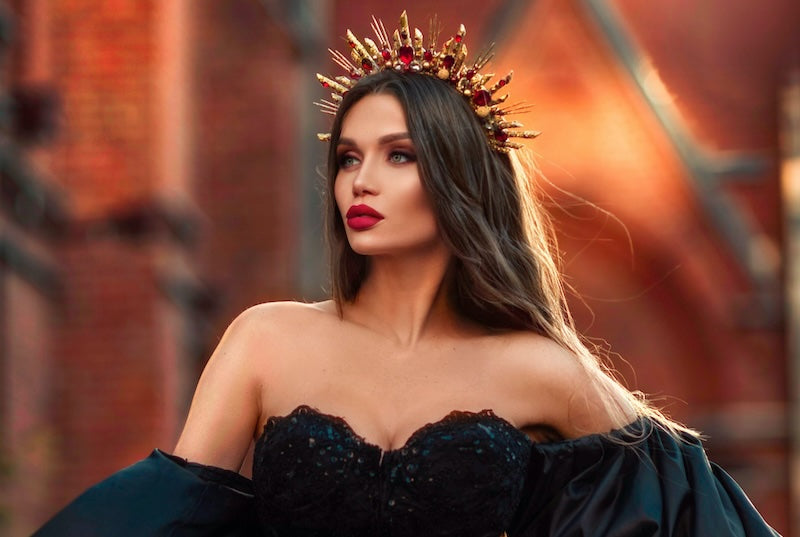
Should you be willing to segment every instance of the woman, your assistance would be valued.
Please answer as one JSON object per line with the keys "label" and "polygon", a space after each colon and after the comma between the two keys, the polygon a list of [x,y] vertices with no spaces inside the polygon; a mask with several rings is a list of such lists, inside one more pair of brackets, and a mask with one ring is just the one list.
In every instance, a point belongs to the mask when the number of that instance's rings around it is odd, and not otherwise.
{"label": "woman", "polygon": [[[393,43],[377,23],[378,44],[348,35],[356,64],[339,54],[335,57],[351,77],[320,80],[338,96],[325,106],[335,113],[328,160],[327,218],[333,300],[316,304],[276,303],[252,307],[231,324],[201,377],[183,433],[171,457],[159,452],[90,490],[43,528],[39,535],[98,534],[341,536],[370,535],[536,536],[541,535],[775,535],[728,476],[708,463],[696,435],[667,419],[618,384],[583,345],[570,322],[544,216],[529,194],[527,178],[510,152],[520,147],[509,138],[535,136],[505,119],[497,91],[511,80],[488,87],[488,77],[479,73],[486,59],[466,67],[463,27],[437,54],[423,47],[421,34],[412,35],[404,13]],[[237,474],[255,438],[252,484]]]}

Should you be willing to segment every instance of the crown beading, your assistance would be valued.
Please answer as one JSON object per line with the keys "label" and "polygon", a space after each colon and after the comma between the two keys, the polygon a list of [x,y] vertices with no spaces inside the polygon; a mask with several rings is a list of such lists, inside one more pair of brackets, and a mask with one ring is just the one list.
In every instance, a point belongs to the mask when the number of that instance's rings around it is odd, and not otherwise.
{"label": "crown beading", "polygon": [[[382,21],[373,17],[372,28],[377,38],[377,43],[368,37],[361,41],[348,29],[346,37],[350,50],[350,58],[340,52],[329,49],[333,59],[348,75],[331,78],[318,73],[317,78],[324,87],[332,90],[332,101],[324,100],[316,103],[324,112],[335,115],[344,94],[362,78],[371,74],[388,69],[428,75],[450,83],[467,101],[485,129],[488,141],[493,149],[502,153],[523,147],[521,143],[511,141],[510,138],[533,138],[539,135],[539,131],[515,130],[522,127],[521,123],[504,119],[507,115],[520,112],[527,107],[521,106],[502,107],[509,94],[495,95],[510,83],[513,72],[498,80],[492,86],[488,85],[494,74],[479,72],[486,66],[493,56],[491,48],[478,56],[470,66],[466,64],[467,48],[463,41],[466,33],[464,25],[437,51],[438,25],[436,19],[432,19],[428,47],[424,46],[423,33],[415,27],[413,35],[409,27],[407,14],[404,10],[400,17],[400,27],[393,32],[391,42]],[[323,141],[330,140],[330,133],[317,135]]]}

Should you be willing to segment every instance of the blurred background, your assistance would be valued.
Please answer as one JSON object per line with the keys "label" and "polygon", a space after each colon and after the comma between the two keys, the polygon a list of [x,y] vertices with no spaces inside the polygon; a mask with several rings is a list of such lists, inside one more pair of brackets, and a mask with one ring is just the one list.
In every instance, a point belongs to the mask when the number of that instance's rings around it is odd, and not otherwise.
{"label": "blurred background", "polygon": [[577,325],[609,356],[630,388],[650,393],[669,414],[707,433],[710,456],[735,476],[767,519],[785,535],[800,536],[800,37],[800,4],[791,0],[529,0],[387,1],[282,0],[0,0],[0,467],[0,535],[26,535],[87,486],[158,448],[173,449],[200,371],[228,323],[247,306],[278,299],[317,300],[325,297],[318,193],[325,148],[314,134],[328,130],[328,120],[310,102],[326,97],[313,73],[337,73],[325,48],[345,49],[345,28],[367,37],[373,13],[393,29],[402,10],[427,35],[429,17],[438,14],[446,38],[464,22],[471,54],[494,41],[496,73],[515,69],[511,101],[534,105],[520,120],[545,134],[529,144],[546,178],[541,187],[557,227]]}

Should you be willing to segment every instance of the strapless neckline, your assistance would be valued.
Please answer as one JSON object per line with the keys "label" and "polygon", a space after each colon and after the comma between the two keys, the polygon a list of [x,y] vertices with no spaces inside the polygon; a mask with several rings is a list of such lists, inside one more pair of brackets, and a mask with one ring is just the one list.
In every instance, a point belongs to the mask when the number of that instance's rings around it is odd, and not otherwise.
{"label": "strapless neckline", "polygon": [[295,419],[301,414],[309,413],[338,426],[342,430],[359,445],[366,449],[375,451],[381,455],[381,460],[385,455],[405,452],[427,434],[440,429],[464,424],[481,426],[481,422],[489,421],[498,424],[529,445],[534,442],[525,433],[516,427],[508,420],[498,415],[491,409],[484,409],[480,411],[452,410],[443,417],[435,421],[426,423],[415,429],[402,445],[394,448],[385,449],[376,443],[368,440],[354,430],[345,418],[321,411],[315,407],[305,404],[301,404],[287,414],[269,417],[265,423],[262,433],[255,442],[256,446],[264,442],[268,435],[269,431],[283,423]]}
{"label": "strapless neckline", "polygon": [[532,443],[527,435],[491,410],[472,411],[456,410],[435,421],[420,426],[399,446],[386,449],[357,433],[346,419],[303,404],[286,415],[269,417],[255,445],[253,461],[253,480],[259,516],[270,534],[297,537],[363,537],[377,535],[404,537],[435,535],[442,537],[478,537],[500,535],[510,523],[523,489]]}

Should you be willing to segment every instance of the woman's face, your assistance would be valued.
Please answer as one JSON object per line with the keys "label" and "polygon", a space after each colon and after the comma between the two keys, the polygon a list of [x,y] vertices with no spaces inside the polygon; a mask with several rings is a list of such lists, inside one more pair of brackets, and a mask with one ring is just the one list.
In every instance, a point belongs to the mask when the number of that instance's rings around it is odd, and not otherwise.
{"label": "woman's face", "polygon": [[351,107],[344,117],[337,152],[339,169],[334,186],[336,202],[352,249],[362,255],[387,255],[408,253],[441,245],[436,222],[429,200],[420,180],[415,148],[409,134],[402,105],[393,95],[376,94],[363,97]]}

